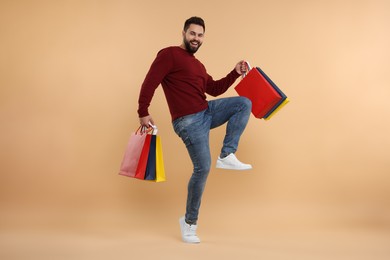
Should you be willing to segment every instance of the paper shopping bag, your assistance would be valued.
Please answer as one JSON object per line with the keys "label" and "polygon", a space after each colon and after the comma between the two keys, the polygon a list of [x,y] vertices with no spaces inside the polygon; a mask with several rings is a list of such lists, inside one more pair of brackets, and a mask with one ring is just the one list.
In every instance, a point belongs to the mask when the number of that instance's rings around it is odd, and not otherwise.
{"label": "paper shopping bag", "polygon": [[144,145],[142,149],[138,164],[136,171],[135,178],[142,179],[142,181],[145,177],[147,163],[149,154],[151,139],[152,135],[148,134],[146,134]]}
{"label": "paper shopping bag", "polygon": [[139,131],[140,128],[134,133],[131,136],[121,165],[121,169],[119,174],[143,180],[147,180],[157,182],[161,182],[166,180],[162,153],[162,149],[160,137],[157,134],[157,127],[152,125],[151,129],[148,128],[146,133],[141,134]]}
{"label": "paper shopping bag", "polygon": [[252,104],[252,112],[255,117],[259,118],[263,118],[282,98],[279,94],[263,76],[257,69],[251,69],[248,73],[237,85],[235,89],[240,96],[244,96],[251,100]]}
{"label": "paper shopping bag", "polygon": [[134,133],[132,133],[128,142],[122,162],[120,167],[120,171],[119,174],[122,175],[130,177],[135,177],[138,164],[141,154],[147,135],[148,134],[141,134],[138,130]]}
{"label": "paper shopping bag", "polygon": [[161,182],[166,181],[166,178],[164,164],[162,148],[161,140],[159,136],[157,136],[156,139],[156,182]]}
{"label": "paper shopping bag", "polygon": [[282,108],[289,102],[289,100],[287,97],[276,109],[271,112],[273,113],[270,113],[266,118],[265,116],[264,120],[269,120]]}
{"label": "paper shopping bag", "polygon": [[146,168],[144,180],[155,180],[156,178],[156,135],[151,135],[151,139],[150,146],[147,163]]}
{"label": "paper shopping bag", "polygon": [[256,68],[261,74],[270,84],[278,93],[281,97],[281,100],[272,108],[270,110],[264,117],[265,120],[268,120],[275,114],[285,105],[289,102],[289,99],[287,97],[279,87],[267,76],[262,69],[258,67]]}

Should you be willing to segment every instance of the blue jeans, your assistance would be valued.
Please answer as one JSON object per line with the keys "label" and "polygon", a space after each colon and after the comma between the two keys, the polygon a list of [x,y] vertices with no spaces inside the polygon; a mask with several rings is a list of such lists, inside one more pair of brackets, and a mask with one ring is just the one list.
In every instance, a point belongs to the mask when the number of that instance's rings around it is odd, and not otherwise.
{"label": "blue jeans", "polygon": [[181,117],[173,121],[173,127],[175,131],[185,144],[193,164],[193,172],[188,185],[188,192],[185,219],[188,224],[196,224],[198,217],[202,196],[210,169],[211,164],[211,160],[209,144],[209,130],[222,125],[227,122],[226,133],[220,155],[221,158],[236,152],[240,137],[246,127],[251,111],[251,101],[244,97],[231,97],[208,101],[208,108],[200,112]]}

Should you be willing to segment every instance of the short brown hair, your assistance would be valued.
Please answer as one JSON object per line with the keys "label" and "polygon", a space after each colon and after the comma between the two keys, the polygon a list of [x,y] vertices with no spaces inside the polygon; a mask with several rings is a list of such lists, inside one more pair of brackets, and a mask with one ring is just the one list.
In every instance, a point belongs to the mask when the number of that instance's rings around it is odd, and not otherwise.
{"label": "short brown hair", "polygon": [[185,21],[184,26],[184,31],[186,31],[190,25],[191,24],[195,24],[203,27],[204,32],[205,30],[205,24],[203,19],[199,17],[194,16],[190,18]]}

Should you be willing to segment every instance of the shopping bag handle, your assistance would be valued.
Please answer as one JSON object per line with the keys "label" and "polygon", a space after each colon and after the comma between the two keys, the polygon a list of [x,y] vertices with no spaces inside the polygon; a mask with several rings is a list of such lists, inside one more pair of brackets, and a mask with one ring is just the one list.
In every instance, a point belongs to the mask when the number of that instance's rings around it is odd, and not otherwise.
{"label": "shopping bag handle", "polygon": [[[247,68],[248,74],[251,69],[251,67],[248,61],[244,61],[245,64]],[[242,76],[242,80],[247,74],[247,73],[243,73]]]}
{"label": "shopping bag handle", "polygon": [[157,135],[158,130],[157,126],[152,124],[152,123],[149,122],[149,124],[153,130],[152,131],[152,135]]}
{"label": "shopping bag handle", "polygon": [[248,61],[244,61],[245,65],[246,65],[247,69],[248,72],[247,72],[242,74],[242,78],[244,78],[247,74],[248,73],[249,73],[250,70],[252,69],[250,63]]}
{"label": "shopping bag handle", "polygon": [[150,127],[148,127],[140,125],[136,131],[135,134],[148,134],[157,135],[158,130],[157,126],[154,125],[149,122]]}
{"label": "shopping bag handle", "polygon": [[140,125],[137,129],[135,133],[136,134],[150,134],[153,130],[153,128],[152,127],[148,127]]}

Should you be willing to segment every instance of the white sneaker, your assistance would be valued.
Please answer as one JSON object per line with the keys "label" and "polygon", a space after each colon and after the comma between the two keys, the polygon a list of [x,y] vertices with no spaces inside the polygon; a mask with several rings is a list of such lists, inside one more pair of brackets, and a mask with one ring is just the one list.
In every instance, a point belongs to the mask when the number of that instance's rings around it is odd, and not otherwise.
{"label": "white sneaker", "polygon": [[245,164],[239,161],[233,153],[229,154],[229,155],[222,159],[219,156],[218,158],[216,166],[216,168],[226,169],[237,170],[247,170],[252,169],[252,166],[249,164]]}
{"label": "white sneaker", "polygon": [[183,241],[187,243],[200,243],[200,240],[196,234],[197,225],[191,225],[186,223],[185,221],[185,217],[184,216],[179,219],[179,220],[181,231]]}

